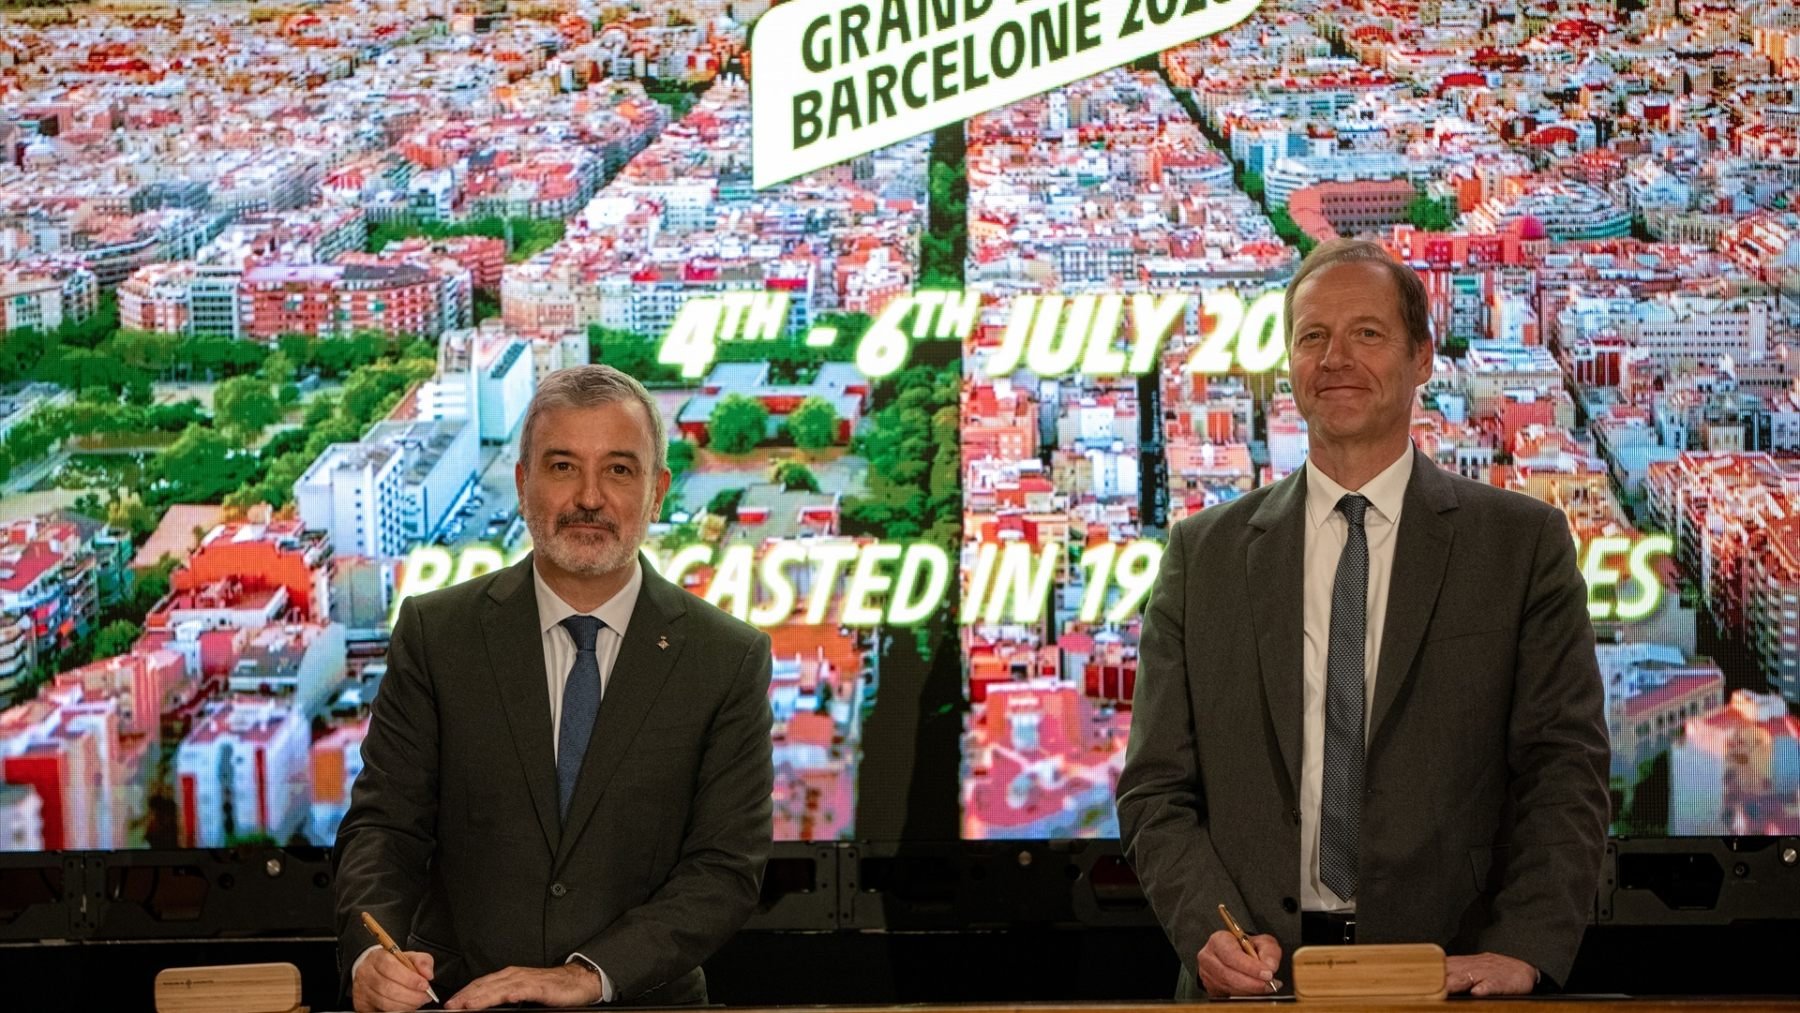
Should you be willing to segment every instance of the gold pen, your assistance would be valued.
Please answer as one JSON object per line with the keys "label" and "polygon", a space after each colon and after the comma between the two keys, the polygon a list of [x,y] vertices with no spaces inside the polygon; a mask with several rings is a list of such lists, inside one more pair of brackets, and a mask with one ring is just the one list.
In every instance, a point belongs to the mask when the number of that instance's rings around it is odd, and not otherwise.
{"label": "gold pen", "polygon": [[[1218,907],[1218,911],[1226,926],[1236,939],[1240,947],[1246,955],[1260,962],[1260,958],[1251,942],[1229,912],[1225,905],[1221,903]],[[1280,980],[1271,978],[1267,983],[1269,992],[1275,992],[1279,990],[1282,984]]]}
{"label": "gold pen", "polygon": [[[388,934],[368,912],[361,912],[361,918],[365,926],[376,939],[380,946],[418,973],[417,968]],[[442,1003],[428,983],[426,990],[428,996],[433,1003]]]}

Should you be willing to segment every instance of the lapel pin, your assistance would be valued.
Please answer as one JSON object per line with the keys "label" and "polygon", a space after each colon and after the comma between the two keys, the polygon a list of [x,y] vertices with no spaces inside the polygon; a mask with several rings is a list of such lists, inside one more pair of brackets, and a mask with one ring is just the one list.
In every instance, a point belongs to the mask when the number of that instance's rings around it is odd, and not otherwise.
{"label": "lapel pin", "polygon": [[658,648],[666,650],[670,645],[667,637],[665,635],[658,638]]}

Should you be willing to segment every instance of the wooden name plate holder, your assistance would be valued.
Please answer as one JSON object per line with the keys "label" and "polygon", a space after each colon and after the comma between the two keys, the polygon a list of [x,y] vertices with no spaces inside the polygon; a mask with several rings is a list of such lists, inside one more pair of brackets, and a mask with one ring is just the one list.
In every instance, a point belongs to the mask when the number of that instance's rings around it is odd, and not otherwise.
{"label": "wooden name plate holder", "polygon": [[1302,947],[1292,955],[1295,994],[1298,1000],[1381,1000],[1385,1002],[1435,1001],[1445,999],[1445,953],[1438,945],[1426,944],[1382,944]]}
{"label": "wooden name plate holder", "polygon": [[155,981],[155,1007],[158,1013],[305,1013],[301,1003],[301,976],[297,967],[289,962],[255,964],[170,968],[159,972]]}

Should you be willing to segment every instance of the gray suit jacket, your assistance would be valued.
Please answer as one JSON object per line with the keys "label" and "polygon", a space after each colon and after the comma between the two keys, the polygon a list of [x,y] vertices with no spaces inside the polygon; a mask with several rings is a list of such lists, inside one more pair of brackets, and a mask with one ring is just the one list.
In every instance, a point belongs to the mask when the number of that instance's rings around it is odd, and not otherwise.
{"label": "gray suit jacket", "polygon": [[352,963],[371,942],[358,915],[368,910],[404,948],[431,951],[437,964],[435,990],[445,999],[472,979],[508,966],[554,967],[577,951],[596,962],[612,978],[618,1002],[653,1004],[705,1001],[705,980],[699,966],[744,923],[756,903],[772,837],[771,650],[769,637],[662,579],[645,559],[641,592],[607,686],[565,825],[559,817],[548,692],[530,557],[511,567],[401,603],[351,803],[334,850],[340,967],[346,992]]}
{"label": "gray suit jacket", "polygon": [[[1365,754],[1365,797],[1359,829],[1358,942],[1435,942],[1452,954],[1491,951],[1526,960],[1554,984],[1565,979],[1592,911],[1606,837],[1608,745],[1585,586],[1562,513],[1535,500],[1448,474],[1415,451],[1397,541]],[[1196,995],[1195,956],[1220,924],[1216,907],[1224,902],[1248,933],[1272,933],[1288,956],[1300,945],[1298,784],[1301,769],[1305,471],[1175,525],[1145,615],[1129,749],[1117,790],[1122,842],[1184,968],[1178,992]]]}

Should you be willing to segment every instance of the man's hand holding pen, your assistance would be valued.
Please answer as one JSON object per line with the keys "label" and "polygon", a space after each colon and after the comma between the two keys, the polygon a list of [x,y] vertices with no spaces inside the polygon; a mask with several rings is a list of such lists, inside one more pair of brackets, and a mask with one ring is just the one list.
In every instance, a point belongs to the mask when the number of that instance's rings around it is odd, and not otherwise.
{"label": "man's hand holding pen", "polygon": [[1265,995],[1280,990],[1281,982],[1273,976],[1281,960],[1282,948],[1272,935],[1246,936],[1222,903],[1218,912],[1227,927],[1212,934],[1197,955],[1197,969],[1201,984],[1212,998]]}
{"label": "man's hand holding pen", "polygon": [[432,999],[429,981],[434,972],[434,958],[428,953],[417,951],[404,951],[404,959],[385,949],[374,949],[355,971],[352,984],[352,1002],[356,1011],[392,1011],[417,1009]]}
{"label": "man's hand holding pen", "polygon": [[1266,934],[1248,937],[1256,952],[1254,957],[1245,953],[1229,930],[1219,930],[1212,934],[1197,955],[1197,968],[1200,981],[1210,997],[1267,995],[1279,986],[1273,979],[1275,969],[1279,966],[1282,950],[1274,936]]}
{"label": "man's hand holding pen", "polygon": [[429,953],[404,951],[369,912],[363,911],[359,917],[377,944],[353,971],[352,1000],[357,1011],[416,1010],[427,1001],[437,1002],[439,998],[429,984],[434,972],[434,959]]}

